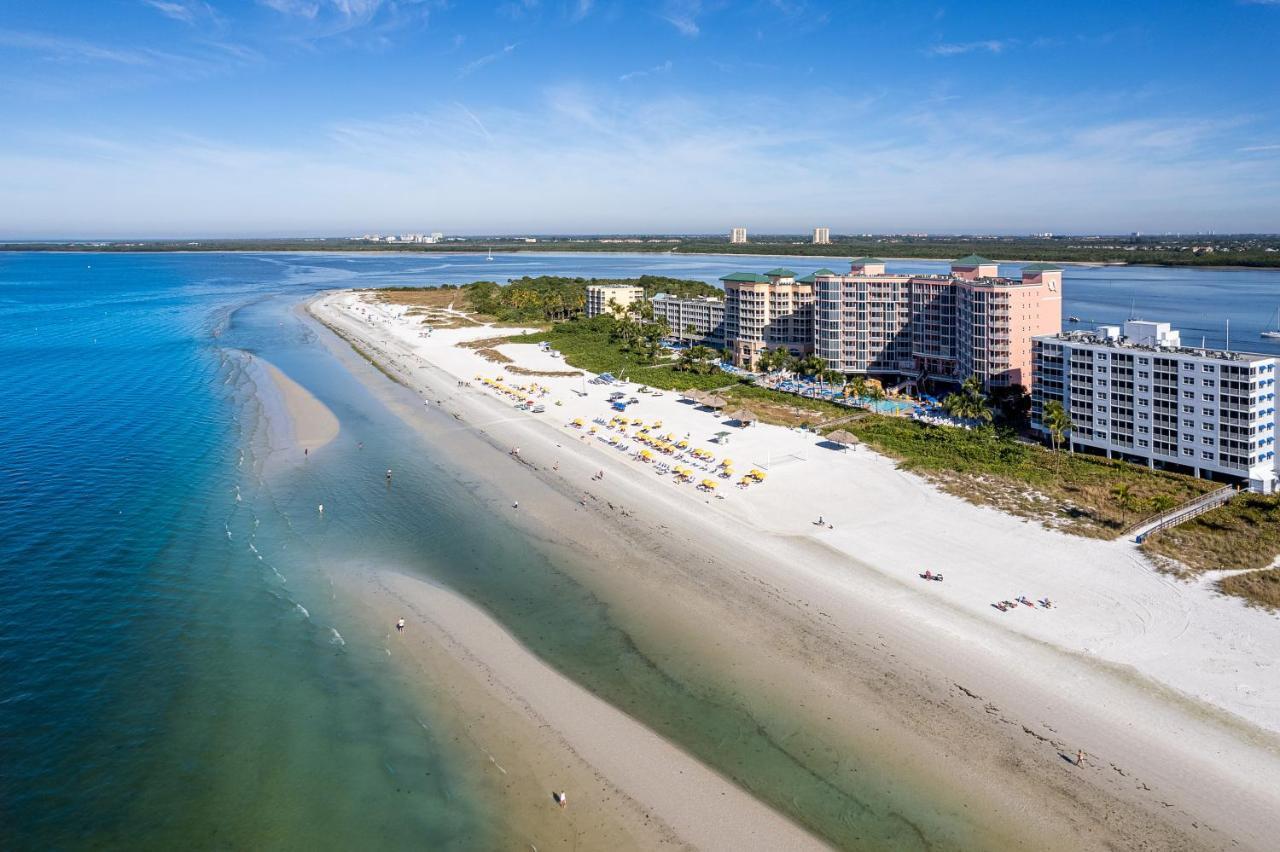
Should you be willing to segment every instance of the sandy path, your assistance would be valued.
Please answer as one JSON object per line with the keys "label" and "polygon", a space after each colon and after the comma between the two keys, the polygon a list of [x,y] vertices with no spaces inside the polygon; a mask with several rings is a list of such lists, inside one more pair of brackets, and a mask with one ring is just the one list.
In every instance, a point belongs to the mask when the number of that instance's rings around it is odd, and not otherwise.
{"label": "sandy path", "polygon": [[[600,572],[601,592],[624,590],[640,601],[645,595],[691,609],[693,622],[736,629],[756,671],[770,671],[763,688],[791,688],[821,727],[821,717],[884,718],[885,732],[856,744],[863,754],[885,746],[926,777],[939,755],[951,758],[938,786],[964,789],[973,800],[1019,825],[1018,835],[1040,837],[1039,847],[1087,848],[1112,844],[1218,848],[1235,841],[1265,849],[1280,816],[1275,792],[1259,781],[1277,774],[1275,743],[1259,732],[1190,702],[1129,671],[1058,650],[962,609],[930,589],[923,591],[838,553],[841,542],[785,533],[787,512],[763,512],[759,526],[743,527],[731,511],[701,501],[631,467],[624,458],[572,438],[475,391],[458,391],[416,363],[399,337],[322,303],[315,310],[354,335],[426,393],[454,397],[446,402],[500,446],[518,443],[540,483],[513,471],[503,475],[505,489],[531,507],[545,508],[547,527],[566,531],[585,527],[557,516],[547,486],[575,499],[585,489],[595,521],[632,536],[626,544],[654,557],[645,567],[654,581],[646,586],[638,572]],[[915,479],[887,470],[867,483],[883,489],[886,478],[899,477],[907,487],[882,495],[895,506],[952,505],[956,535],[964,539],[965,520],[981,522],[966,535],[997,539],[1025,526],[924,490]],[[904,532],[854,538],[852,546],[909,550],[919,542]],[[1062,757],[1080,747],[1091,755],[1083,771],[1067,767]],[[452,365],[455,378],[494,368],[473,361]],[[885,463],[872,453],[858,453],[860,466]],[[604,482],[589,482],[589,473],[604,467],[609,474]],[[625,554],[596,553],[603,565]],[[837,723],[832,737],[856,737]],[[682,573],[675,566],[707,564]]]}

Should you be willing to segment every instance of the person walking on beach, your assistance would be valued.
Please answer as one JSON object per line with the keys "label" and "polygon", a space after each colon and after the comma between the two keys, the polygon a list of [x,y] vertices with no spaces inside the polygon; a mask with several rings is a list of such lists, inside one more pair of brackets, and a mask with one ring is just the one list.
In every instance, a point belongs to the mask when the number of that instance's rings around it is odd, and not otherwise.
{"label": "person walking on beach", "polygon": [[405,619],[401,617],[397,620],[396,627],[398,633],[403,633],[405,626]]}
{"label": "person walking on beach", "polygon": [[1083,750],[1078,750],[1075,761],[1075,765],[1082,768],[1084,759],[1084,754]]}
{"label": "person walking on beach", "polygon": [[561,809],[567,808],[567,794],[564,790],[553,794],[553,797]]}

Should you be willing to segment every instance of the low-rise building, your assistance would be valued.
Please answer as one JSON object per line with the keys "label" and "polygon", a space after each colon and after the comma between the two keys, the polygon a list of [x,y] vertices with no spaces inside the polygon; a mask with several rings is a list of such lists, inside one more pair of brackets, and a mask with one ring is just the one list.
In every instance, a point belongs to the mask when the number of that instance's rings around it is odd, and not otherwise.
{"label": "low-rise building", "polygon": [[708,296],[680,297],[660,292],[651,299],[654,320],[664,320],[670,329],[670,336],[683,343],[713,346],[717,349],[725,345],[725,301]]}
{"label": "low-rise building", "polygon": [[1250,489],[1270,494],[1277,487],[1276,356],[1182,346],[1179,333],[1167,323],[1134,321],[1122,325],[1035,337],[1033,343],[1035,380],[1032,398],[1032,426],[1046,435],[1043,412],[1050,401],[1060,402],[1074,424],[1065,437],[1070,446],[1157,467],[1186,470],[1198,476],[1248,482]]}
{"label": "low-rise building", "polygon": [[644,290],[641,286],[611,284],[613,285],[588,285],[586,295],[586,304],[585,309],[587,318],[613,313],[612,305],[617,305],[623,310],[629,310],[633,304],[644,300]]}

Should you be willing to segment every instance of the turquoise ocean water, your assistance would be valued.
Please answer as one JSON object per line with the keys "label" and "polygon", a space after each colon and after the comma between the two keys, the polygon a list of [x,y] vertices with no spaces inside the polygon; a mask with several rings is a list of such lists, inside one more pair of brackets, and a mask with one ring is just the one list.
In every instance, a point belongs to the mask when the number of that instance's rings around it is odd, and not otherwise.
{"label": "turquoise ocean water", "polygon": [[[53,254],[0,254],[0,847],[8,849],[144,848],[358,848],[382,842],[421,848],[484,849],[504,842],[453,738],[425,705],[382,688],[375,637],[338,629],[349,622],[324,591],[326,573],[371,557],[433,577],[480,603],[548,661],[840,844],[911,848],[928,812],[880,813],[834,770],[825,774],[773,742],[752,713],[703,683],[691,689],[665,661],[648,658],[574,578],[484,511],[468,481],[343,371],[291,309],[309,294],[334,287],[455,282],[547,272],[610,276],[656,273],[713,280],[750,259],[602,255],[484,257]],[[1233,341],[1266,350],[1256,338],[1280,295],[1277,273],[1098,269],[1068,276],[1067,312],[1113,321],[1149,296],[1148,318],[1169,318],[1213,342],[1217,316],[1232,318]],[[266,431],[247,358],[266,357],[326,402],[344,424],[332,454],[272,472]],[[377,472],[396,466],[396,487],[388,490]]]}

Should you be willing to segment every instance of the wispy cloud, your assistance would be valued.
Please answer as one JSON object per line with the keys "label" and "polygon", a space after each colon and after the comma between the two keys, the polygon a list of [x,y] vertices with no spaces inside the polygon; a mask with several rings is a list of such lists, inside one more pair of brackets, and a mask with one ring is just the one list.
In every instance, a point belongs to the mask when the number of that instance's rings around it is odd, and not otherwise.
{"label": "wispy cloud", "polygon": [[[1280,144],[1266,144],[1262,145],[1257,145],[1238,148],[1237,150],[1243,152],[1261,152],[1280,151]],[[1276,4],[1280,5],[1280,1]]]}
{"label": "wispy cloud", "polygon": [[941,43],[926,48],[925,52],[931,55],[943,57],[948,57],[978,52],[985,52],[993,54],[999,54],[1016,44],[1016,40],[999,40],[994,39],[960,43]]}
{"label": "wispy cloud", "polygon": [[627,82],[634,79],[655,74],[670,72],[673,66],[671,59],[665,62],[647,69],[638,70],[622,74],[618,78],[620,82]]}
{"label": "wispy cloud", "polygon": [[698,0],[667,0],[663,11],[659,16],[674,27],[682,35],[689,37],[697,37],[701,31],[697,18],[703,13],[702,3]]}
{"label": "wispy cloud", "polygon": [[210,4],[201,0],[141,0],[144,4],[151,7],[165,16],[189,25],[193,25],[198,21],[211,21],[216,23],[220,22],[220,17]]}
{"label": "wispy cloud", "polygon": [[154,56],[146,51],[106,47],[79,39],[33,32],[0,29],[0,45],[35,52],[47,59],[63,61],[102,62],[139,66],[153,64]]}
{"label": "wispy cloud", "polygon": [[427,22],[433,10],[446,7],[449,0],[256,0],[259,4],[275,11],[285,19],[297,23],[300,29],[291,36],[300,42],[314,42],[363,30],[370,30],[375,37],[385,38],[391,32]]}
{"label": "wispy cloud", "polygon": [[576,21],[581,20],[591,13],[594,6],[594,0],[574,0],[571,8],[569,14],[570,19]]}
{"label": "wispy cloud", "polygon": [[501,50],[482,56],[463,65],[458,71],[458,78],[464,78],[497,61],[513,53],[519,45],[519,42],[504,45]]}

